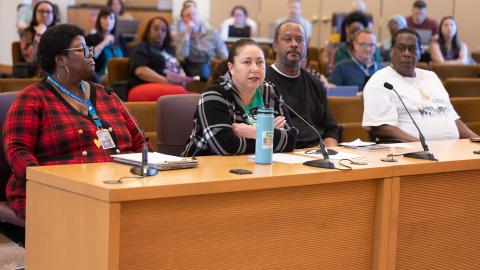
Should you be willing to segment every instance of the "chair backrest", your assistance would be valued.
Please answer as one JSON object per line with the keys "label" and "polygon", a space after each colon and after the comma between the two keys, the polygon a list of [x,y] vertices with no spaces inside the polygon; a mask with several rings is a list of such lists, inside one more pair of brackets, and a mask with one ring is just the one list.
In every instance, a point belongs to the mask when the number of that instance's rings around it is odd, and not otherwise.
{"label": "chair backrest", "polygon": [[1,141],[0,148],[0,201],[6,200],[5,191],[6,185],[11,174],[11,170],[10,167],[6,161],[3,146],[3,124],[7,113],[13,101],[18,93],[18,91],[14,92],[0,93],[0,143]]}
{"label": "chair backrest", "polygon": [[452,97],[480,97],[480,78],[449,78],[444,81],[444,85],[451,98]]}
{"label": "chair backrest", "polygon": [[112,58],[108,63],[108,81],[110,85],[114,83],[120,82],[123,81],[129,81],[128,62],[129,58]]}
{"label": "chair backrest", "polygon": [[192,129],[194,113],[195,113],[199,99],[201,95],[197,94],[187,94],[185,95],[176,95],[160,97],[157,101],[157,134],[158,152],[173,155],[180,155],[183,151]]}
{"label": "chair backrest", "polygon": [[148,102],[125,102],[125,105],[129,111],[133,116],[137,122],[140,128],[144,131],[145,135],[149,138],[150,145],[156,152],[157,144],[157,121],[155,116],[157,115],[156,110],[156,101],[150,101]]}
{"label": "chair backrest", "polygon": [[329,96],[328,99],[328,104],[331,112],[333,116],[337,123],[343,125],[344,127],[341,140],[344,141],[352,141],[358,138],[364,141],[368,141],[371,140],[371,136],[367,130],[362,127],[363,109],[363,102],[361,98],[357,96],[355,97]]}
{"label": "chair backrest", "polygon": [[450,99],[453,106],[463,122],[471,129],[478,134],[480,134],[480,97],[455,97]]}
{"label": "chair backrest", "polygon": [[11,46],[12,60],[12,62],[13,66],[14,66],[21,62],[25,62],[25,60],[22,55],[21,52],[20,41],[14,41]]}
{"label": "chair backrest", "polygon": [[0,78],[0,93],[3,92],[19,91],[26,87],[27,86],[35,83],[39,81],[41,79],[39,78]]}
{"label": "chair backrest", "polygon": [[476,78],[480,77],[480,65],[460,65],[440,64],[431,64],[431,70],[435,72],[442,81],[444,81],[449,78]]}
{"label": "chair backrest", "polygon": [[480,64],[480,52],[472,52],[471,56],[474,61],[479,64]]}

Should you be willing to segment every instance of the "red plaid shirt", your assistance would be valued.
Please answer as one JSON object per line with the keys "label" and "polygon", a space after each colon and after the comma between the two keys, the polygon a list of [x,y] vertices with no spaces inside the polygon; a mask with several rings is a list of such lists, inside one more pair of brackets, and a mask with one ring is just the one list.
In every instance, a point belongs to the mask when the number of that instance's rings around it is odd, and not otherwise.
{"label": "red plaid shirt", "polygon": [[94,143],[96,136],[97,127],[89,117],[83,115],[76,110],[47,82],[44,80],[27,87],[18,94],[9,111],[4,123],[4,145],[6,158],[12,169],[12,174],[7,184],[6,193],[9,205],[19,217],[25,218],[26,167],[31,166],[82,163],[107,162],[111,160],[110,155],[120,152],[140,152],[143,145],[141,135],[118,100],[113,96],[106,93],[101,85],[91,84],[90,100],[95,108],[104,128],[111,128],[110,133],[117,148],[106,150],[97,147]]}

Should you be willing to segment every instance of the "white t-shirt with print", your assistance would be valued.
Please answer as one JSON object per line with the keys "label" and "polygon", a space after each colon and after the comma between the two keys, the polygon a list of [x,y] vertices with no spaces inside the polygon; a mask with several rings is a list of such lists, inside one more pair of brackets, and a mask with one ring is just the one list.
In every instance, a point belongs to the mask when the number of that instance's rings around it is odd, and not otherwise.
{"label": "white t-shirt with print", "polygon": [[421,69],[415,69],[416,77],[405,77],[396,72],[391,66],[389,66],[375,73],[369,80],[364,89],[363,95],[364,101],[364,110],[362,126],[366,127],[379,126],[385,124],[398,127],[406,133],[410,135],[419,138],[418,132],[414,125],[394,91],[385,88],[383,83],[387,82],[391,84],[401,97],[409,111],[427,140],[438,140],[459,139],[459,133],[455,121],[459,118],[450,101],[449,96],[438,76],[433,72]]}

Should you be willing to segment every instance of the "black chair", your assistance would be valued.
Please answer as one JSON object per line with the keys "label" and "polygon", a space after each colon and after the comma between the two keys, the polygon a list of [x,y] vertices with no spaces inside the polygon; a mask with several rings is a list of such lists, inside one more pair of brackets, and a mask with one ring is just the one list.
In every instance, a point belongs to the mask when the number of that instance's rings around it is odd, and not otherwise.
{"label": "black chair", "polygon": [[[12,209],[9,208],[6,199],[5,190],[7,182],[11,174],[11,170],[10,167],[6,161],[5,158],[3,146],[3,132],[0,132],[0,140],[2,143],[0,146],[0,222],[10,223],[17,226],[24,227],[26,221],[16,216]],[[2,127],[0,130],[3,130],[3,125],[7,112],[16,96],[18,92],[10,92],[0,93],[0,127]]]}

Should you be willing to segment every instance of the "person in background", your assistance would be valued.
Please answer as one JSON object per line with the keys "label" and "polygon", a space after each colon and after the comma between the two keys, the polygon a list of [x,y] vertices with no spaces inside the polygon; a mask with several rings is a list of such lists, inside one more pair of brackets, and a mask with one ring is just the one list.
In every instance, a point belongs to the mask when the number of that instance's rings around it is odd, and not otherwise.
{"label": "person in background", "polygon": [[409,28],[425,30],[429,30],[432,36],[432,40],[435,40],[438,36],[438,24],[436,20],[427,17],[427,6],[424,0],[418,0],[413,3],[412,9],[412,14],[407,17],[407,24]]}
{"label": "person in background", "polygon": [[235,6],[231,12],[231,17],[227,19],[221,24],[220,29],[220,35],[224,40],[230,37],[257,37],[257,26],[256,22],[248,17],[248,12],[244,6]]}
{"label": "person in background", "polygon": [[[368,28],[369,24],[368,18],[365,14],[358,12],[351,12],[345,19],[343,23],[342,31],[341,36],[341,41],[337,48],[333,49],[330,53],[329,59],[327,65],[327,76],[333,72],[334,65],[342,60],[350,58],[353,52],[353,38],[355,33],[364,29]],[[381,62],[380,50],[376,50],[374,55],[375,61]]]}
{"label": "person in background", "polygon": [[40,1],[38,0],[32,0],[30,4],[29,1],[23,0],[17,7],[17,15],[16,24],[17,30],[20,36],[21,36],[23,32],[29,25],[32,20],[33,10],[34,6]]}
{"label": "person in background", "polygon": [[123,0],[108,0],[106,6],[110,7],[115,13],[119,21],[120,20],[130,20],[134,19],[132,15],[127,12],[125,12],[125,8]]}
{"label": "person in background", "polygon": [[390,57],[390,53],[391,41],[394,34],[399,30],[407,27],[407,23],[405,19],[402,15],[394,15],[388,22],[387,26],[389,30],[390,36],[391,37],[387,39],[382,43],[381,48],[382,61],[387,62],[391,61]]}
{"label": "person in background", "polygon": [[[294,21],[286,21],[277,26],[275,31],[274,40],[272,45],[276,55],[275,63],[267,67],[265,80],[276,85],[277,90],[283,97],[286,103],[311,124],[312,124],[321,135],[324,141],[327,146],[336,146],[339,139],[338,128],[336,123],[328,107],[326,91],[321,82],[316,78],[301,67],[303,60],[306,56],[307,48],[306,35],[301,24]],[[319,146],[319,137],[315,131],[294,114],[291,114],[293,124],[299,131],[296,148],[302,148]]]}
{"label": "person in background", "polygon": [[37,55],[37,51],[38,45],[40,38],[45,31],[50,27],[55,26],[57,19],[57,15],[54,6],[51,2],[47,1],[38,1],[33,10],[33,17],[30,23],[29,27],[24,30],[21,36],[20,44],[22,56],[25,60],[30,66],[34,75],[38,75],[39,71],[38,66]]}
{"label": "person in background", "polygon": [[38,48],[39,65],[49,74],[46,79],[31,85],[20,91],[8,112],[3,127],[5,156],[13,172],[7,183],[6,193],[9,206],[20,218],[25,218],[26,186],[26,167],[33,166],[103,162],[112,161],[110,155],[119,153],[140,152],[143,145],[142,135],[119,100],[105,91],[103,86],[86,81],[94,70],[93,49],[86,46],[83,31],[75,25],[62,24],[47,29],[43,35]]}
{"label": "person in background", "polygon": [[[170,32],[171,30],[171,35],[174,40],[178,37],[178,33],[186,31],[185,30],[185,26],[186,28],[181,16],[175,15],[172,21]],[[182,5],[182,10],[185,8],[189,7],[193,7],[197,9],[198,9],[197,4],[195,1],[191,0],[185,0]],[[203,27],[205,28],[209,28],[211,27],[207,19],[200,15],[198,15],[199,24]]]}
{"label": "person in background", "polygon": [[289,11],[288,17],[281,18],[276,21],[276,25],[278,26],[279,25],[283,22],[288,21],[290,20],[295,21],[301,24],[306,34],[307,38],[307,44],[308,44],[312,36],[312,26],[311,22],[307,19],[301,16],[302,10],[302,5],[300,0],[289,0],[288,3],[288,13]]}
{"label": "person in background", "polygon": [[229,69],[223,71],[224,75],[218,78],[217,82],[201,95],[194,117],[192,133],[182,156],[203,155],[235,155],[255,153],[256,123],[255,116],[258,108],[268,106],[274,109],[274,123],[273,152],[288,152],[294,149],[298,130],[293,127],[287,113],[275,97],[281,98],[275,90],[268,87],[262,87],[265,75],[265,59],[262,50],[256,42],[250,39],[241,39],[233,44],[228,55],[227,65],[221,65]]}
{"label": "person in background", "polygon": [[[129,58],[129,69],[130,79],[128,85],[128,89],[137,88],[145,88],[158,87],[158,84],[182,84],[188,80],[179,62],[175,57],[170,34],[168,22],[162,17],[154,17],[148,21],[144,32],[142,36],[142,42],[133,49]],[[182,82],[181,78],[185,78]]]}
{"label": "person in background", "polygon": [[378,139],[397,139],[403,141],[418,141],[419,133],[395,92],[388,90],[384,87],[385,82],[390,83],[402,98],[408,110],[427,140],[446,140],[479,137],[463,123],[450,102],[450,98],[441,81],[434,72],[416,68],[421,52],[421,43],[419,34],[411,28],[405,28],[396,32],[392,39],[391,54],[392,64],[375,73],[365,86],[363,95],[364,109],[362,126],[369,128]]}
{"label": "person in background", "polygon": [[117,21],[117,17],[114,11],[109,6],[101,8],[96,20],[95,27],[96,33],[88,35],[85,39],[86,39],[87,46],[94,46],[95,72],[100,77],[100,81],[106,81],[106,76],[108,62],[113,58],[121,58],[127,55],[127,48],[122,38],[116,38],[114,34]]}
{"label": "person in background", "polygon": [[354,49],[351,57],[341,61],[336,64],[332,73],[328,78],[328,81],[338,86],[358,86],[359,91],[362,91],[366,83],[373,74],[378,70],[384,67],[381,63],[375,61],[373,57],[376,49],[376,35],[368,29],[365,29],[354,34],[353,47]]}
{"label": "person in background", "polygon": [[440,22],[439,36],[436,41],[432,41],[429,48],[430,53],[433,63],[458,64],[469,64],[470,62],[468,55],[468,49],[467,45],[463,42],[461,42],[458,36],[457,25],[455,20],[453,16],[448,16],[443,18]]}
{"label": "person in background", "polygon": [[179,32],[176,42],[176,54],[179,60],[183,61],[183,66],[188,76],[199,76],[201,81],[206,81],[210,75],[211,71],[210,62],[211,64],[211,59],[216,58],[220,60],[226,59],[228,55],[227,47],[220,36],[218,32],[210,28],[206,28],[199,20],[197,10],[193,5],[182,9],[181,14],[185,29],[183,32]]}

